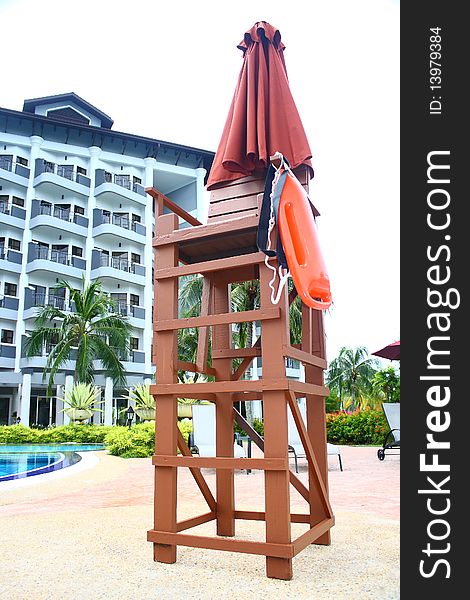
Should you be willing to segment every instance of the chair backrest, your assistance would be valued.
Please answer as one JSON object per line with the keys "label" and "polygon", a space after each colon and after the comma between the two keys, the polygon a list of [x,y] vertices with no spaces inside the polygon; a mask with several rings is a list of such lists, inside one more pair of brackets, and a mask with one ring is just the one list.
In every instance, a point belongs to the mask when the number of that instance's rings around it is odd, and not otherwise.
{"label": "chair backrest", "polygon": [[208,224],[219,221],[232,219],[247,216],[258,215],[264,189],[264,176],[249,176],[229,183],[220,188],[214,189],[210,192],[210,196],[208,216]]}
{"label": "chair backrest", "polygon": [[192,408],[193,436],[195,446],[216,446],[216,422],[215,405],[200,405],[194,404]]}
{"label": "chair backrest", "polygon": [[382,407],[389,426],[392,431],[392,434],[396,442],[400,442],[400,403],[383,403]]}
{"label": "chair backrest", "polygon": [[[265,180],[265,173],[242,178],[225,184],[221,187],[211,190],[210,195],[208,217],[208,224],[219,221],[248,216],[258,216],[261,205],[264,190]],[[302,165],[294,170],[295,174],[307,191],[309,178],[307,168]]]}

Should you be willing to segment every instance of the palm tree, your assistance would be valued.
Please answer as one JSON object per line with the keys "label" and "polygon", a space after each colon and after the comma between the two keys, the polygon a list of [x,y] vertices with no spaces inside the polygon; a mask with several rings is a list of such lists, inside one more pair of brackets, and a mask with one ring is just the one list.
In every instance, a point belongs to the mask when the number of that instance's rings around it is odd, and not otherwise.
{"label": "palm tree", "polygon": [[326,375],[326,383],[337,395],[342,404],[346,396],[351,396],[351,410],[355,410],[356,406],[356,400],[362,395],[366,395],[372,393],[372,381],[377,368],[377,361],[369,357],[367,349],[362,346],[354,349],[346,347],[342,347],[338,357],[331,362]]}
{"label": "palm tree", "polygon": [[372,381],[373,390],[384,396],[386,402],[398,402],[400,399],[400,376],[392,365],[376,372]]}
{"label": "palm tree", "polygon": [[[75,312],[65,312],[53,306],[42,306],[35,320],[35,328],[26,344],[26,357],[41,355],[44,345],[50,350],[43,373],[43,380],[49,375],[47,395],[51,397],[55,374],[70,357],[72,350],[76,350],[76,357],[74,379],[76,383],[93,383],[95,374],[94,361],[101,361],[106,376],[111,377],[115,385],[119,387],[125,386],[126,378],[121,359],[129,353],[132,328],[126,317],[116,312],[116,306],[113,300],[103,291],[101,282],[96,280],[87,284],[83,278],[82,285],[83,292],[74,288],[66,280],[59,281],[56,288],[66,288],[69,292],[71,301],[75,306]],[[52,326],[55,321],[61,323],[56,327]]]}

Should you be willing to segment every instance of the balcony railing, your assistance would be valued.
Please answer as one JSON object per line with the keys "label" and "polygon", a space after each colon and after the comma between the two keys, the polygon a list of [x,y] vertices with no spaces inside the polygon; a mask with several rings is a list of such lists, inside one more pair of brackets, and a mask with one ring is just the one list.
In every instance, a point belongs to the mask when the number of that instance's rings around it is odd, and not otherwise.
{"label": "balcony railing", "polygon": [[8,171],[12,171],[13,160],[12,157],[0,156],[0,169],[3,169]]}
{"label": "balcony railing", "polygon": [[0,213],[5,214],[10,214],[10,210],[11,206],[9,203],[4,202],[0,202]]}
{"label": "balcony railing", "polygon": [[37,159],[36,168],[36,176],[37,176],[43,173],[51,173],[66,179],[90,187],[90,178],[74,169],[74,165],[58,165],[52,162],[41,159]]}
{"label": "balcony railing", "polygon": [[94,218],[94,224],[95,226],[103,224],[111,224],[127,230],[131,230],[141,235],[145,235],[145,227],[141,223],[137,221],[131,220],[127,214],[124,215],[120,214],[105,213],[96,208],[97,212]]}
{"label": "balcony railing", "polygon": [[51,306],[60,310],[66,310],[67,306],[65,298],[59,295],[55,294],[48,294],[39,292],[35,293],[33,292],[31,300],[32,306],[36,307],[43,306]]}
{"label": "balcony railing", "polygon": [[109,312],[115,312],[122,315],[132,316],[139,319],[145,319],[145,309],[139,306],[126,304],[125,302],[117,302],[115,309]]}
{"label": "balcony railing", "polygon": [[83,268],[82,263],[86,262],[83,259],[74,255],[70,255],[66,250],[51,249],[47,247],[38,246],[34,248],[30,256],[30,260],[40,259],[41,260],[46,260],[60,264],[73,266],[79,268]]}

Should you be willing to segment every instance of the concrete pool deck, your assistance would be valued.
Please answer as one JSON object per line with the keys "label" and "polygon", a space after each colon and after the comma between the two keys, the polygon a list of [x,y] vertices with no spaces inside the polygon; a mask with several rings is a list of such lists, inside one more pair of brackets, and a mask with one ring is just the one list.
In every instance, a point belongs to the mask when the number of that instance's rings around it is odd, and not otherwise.
{"label": "concrete pool deck", "polygon": [[[61,477],[47,479],[47,475],[30,478],[27,486],[0,490],[0,546],[3,559],[0,574],[0,598],[9,600],[116,599],[137,600],[203,598],[289,598],[394,600],[399,598],[399,456],[389,456],[382,462],[377,460],[375,448],[341,447],[344,471],[339,471],[337,457],[329,457],[330,496],[336,518],[331,547],[311,546],[294,558],[294,579],[289,582],[266,579],[264,557],[179,547],[177,564],[167,565],[152,562],[152,544],[146,542],[146,531],[152,527],[153,511],[153,470],[150,459],[121,459],[101,452],[91,453],[100,460],[90,462],[89,467],[75,472],[65,468]],[[263,509],[263,473],[236,472],[237,509]],[[179,479],[179,519],[205,512],[206,506],[188,470],[181,469]],[[237,537],[263,540],[263,523],[237,520]],[[292,489],[292,507],[298,511],[306,508],[303,499]],[[214,525],[210,523],[198,527],[197,533],[212,535]],[[212,490],[215,482],[214,472],[206,469],[206,477]],[[300,461],[300,478],[306,481],[306,461]],[[303,526],[294,525],[294,533]]]}

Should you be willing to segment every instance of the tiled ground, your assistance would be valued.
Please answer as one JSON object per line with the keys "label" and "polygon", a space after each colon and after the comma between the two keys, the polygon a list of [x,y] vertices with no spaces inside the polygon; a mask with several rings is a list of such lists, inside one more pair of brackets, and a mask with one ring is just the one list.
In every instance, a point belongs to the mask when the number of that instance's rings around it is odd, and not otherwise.
{"label": "tiled ground", "polygon": [[[330,496],[336,519],[331,546],[310,546],[294,559],[294,579],[289,582],[266,579],[263,557],[180,547],[177,564],[167,565],[153,562],[151,545],[146,540],[146,531],[152,527],[153,471],[150,459],[119,459],[100,451],[98,463],[80,471],[64,470],[61,477],[35,476],[23,487],[0,488],[0,599],[5,600],[157,600],[258,599],[373,600],[397,600],[399,596],[399,456],[391,456],[381,463],[377,460],[376,449],[341,447],[344,471],[340,473],[336,457],[330,457]],[[263,509],[263,474],[236,472],[237,508]],[[179,512],[182,519],[207,511],[206,506],[188,471],[181,469],[179,480]],[[237,536],[255,540],[263,539],[263,523],[237,521]],[[299,513],[306,503],[293,491],[291,507]],[[213,535],[213,523],[198,527],[202,535]],[[301,460],[299,477],[306,482],[306,462]],[[214,489],[214,472],[206,471],[208,483]],[[303,526],[294,524],[293,533]]]}

